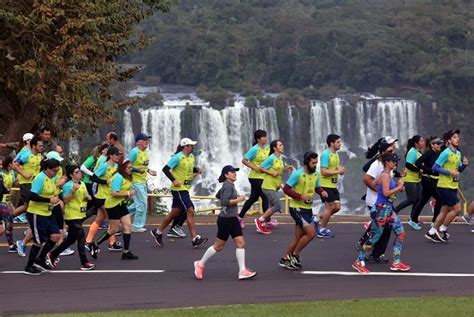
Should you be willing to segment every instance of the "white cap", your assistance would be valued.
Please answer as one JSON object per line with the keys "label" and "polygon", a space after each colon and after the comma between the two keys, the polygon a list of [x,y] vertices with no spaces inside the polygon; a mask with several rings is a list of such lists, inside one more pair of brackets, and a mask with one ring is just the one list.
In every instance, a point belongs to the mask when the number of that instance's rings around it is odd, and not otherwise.
{"label": "white cap", "polygon": [[197,144],[197,141],[194,141],[188,138],[182,138],[180,142],[180,146],[193,145]]}
{"label": "white cap", "polygon": [[396,139],[390,136],[385,136],[384,138],[385,140],[388,144],[392,144],[398,141],[398,139]]}
{"label": "white cap", "polygon": [[22,138],[23,140],[24,141],[28,141],[30,140],[35,136],[31,133],[27,133],[25,134],[24,134]]}

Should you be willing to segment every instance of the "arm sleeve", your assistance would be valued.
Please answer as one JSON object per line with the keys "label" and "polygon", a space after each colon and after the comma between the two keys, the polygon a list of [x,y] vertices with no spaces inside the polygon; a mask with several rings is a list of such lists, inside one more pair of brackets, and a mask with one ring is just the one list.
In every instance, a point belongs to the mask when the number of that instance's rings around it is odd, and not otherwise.
{"label": "arm sleeve", "polygon": [[28,162],[30,151],[24,151],[19,154],[18,155],[15,159],[16,162],[22,165],[26,164]]}
{"label": "arm sleeve", "polygon": [[297,200],[301,200],[301,194],[298,193],[293,190],[291,186],[288,185],[288,183],[284,185],[283,192],[290,197]]}
{"label": "arm sleeve", "polygon": [[450,172],[447,170],[443,169],[436,163],[435,163],[432,168],[435,172],[440,173],[438,174],[450,175]]}
{"label": "arm sleeve", "polygon": [[30,191],[29,196],[29,200],[38,202],[42,202],[49,203],[51,199],[43,197],[40,196],[36,193],[32,191]]}
{"label": "arm sleeve", "polygon": [[80,170],[84,173],[90,176],[94,175],[93,174],[93,172],[86,167],[85,164],[85,163],[81,165]]}
{"label": "arm sleeve", "polygon": [[428,166],[426,165],[426,161],[430,154],[430,152],[425,152],[416,160],[415,164],[418,168],[423,170],[426,173],[433,176],[434,172],[432,169],[432,166]]}
{"label": "arm sleeve", "polygon": [[440,167],[444,165],[447,161],[448,157],[448,154],[446,150],[442,152],[439,156],[435,163],[437,165]]}
{"label": "arm sleeve", "polygon": [[329,166],[330,161],[329,156],[329,151],[324,151],[321,156],[320,165],[321,168],[328,168]]}
{"label": "arm sleeve", "polygon": [[107,184],[107,180],[101,179],[95,174],[93,174],[90,178],[93,182],[101,184]]}
{"label": "arm sleeve", "polygon": [[167,165],[165,165],[162,170],[163,172],[168,178],[169,179],[173,182],[175,179],[175,178],[172,174],[170,170],[172,169]]}
{"label": "arm sleeve", "polygon": [[250,161],[254,159],[255,158],[257,154],[257,150],[255,146],[254,146],[248,150],[248,151],[244,156],[244,158]]}
{"label": "arm sleeve", "polygon": [[231,197],[233,191],[231,186],[229,186],[226,184],[224,184],[220,192],[220,199],[219,197],[222,206],[229,206]]}
{"label": "arm sleeve", "polygon": [[275,159],[274,155],[271,155],[261,163],[260,166],[267,170],[268,170],[273,166],[274,160]]}
{"label": "arm sleeve", "polygon": [[408,170],[415,172],[418,172],[419,170],[420,169],[411,163],[407,162],[406,161],[405,166]]}
{"label": "arm sleeve", "polygon": [[119,192],[120,192],[122,186],[123,180],[123,176],[117,173],[113,179],[111,185],[111,187],[112,191]]}
{"label": "arm sleeve", "polygon": [[[39,195],[42,191],[44,186],[44,181],[45,175],[42,173],[40,173],[33,181],[31,188],[31,192],[35,193]],[[49,199],[48,200],[49,202]]]}

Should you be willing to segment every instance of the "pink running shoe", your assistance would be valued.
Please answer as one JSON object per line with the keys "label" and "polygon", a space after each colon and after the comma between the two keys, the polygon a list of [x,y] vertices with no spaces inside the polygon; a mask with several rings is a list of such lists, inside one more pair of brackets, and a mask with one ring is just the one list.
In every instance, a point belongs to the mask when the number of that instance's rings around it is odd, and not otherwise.
{"label": "pink running shoe", "polygon": [[400,262],[397,263],[393,262],[392,263],[390,267],[390,270],[393,271],[400,271],[404,272],[409,271],[411,270],[411,266],[407,265],[400,261]]}
{"label": "pink running shoe", "polygon": [[200,261],[194,261],[194,274],[196,278],[196,279],[201,280],[203,279],[204,266],[201,265]]}
{"label": "pink running shoe", "polygon": [[363,263],[358,260],[357,260],[352,264],[352,268],[353,268],[359,272],[359,273],[364,274],[368,274],[369,272],[369,271],[365,266]]}
{"label": "pink running shoe", "polygon": [[270,229],[274,229],[278,227],[280,223],[279,223],[277,219],[271,219],[270,221],[266,222],[266,228]]}
{"label": "pink running shoe", "polygon": [[247,268],[246,267],[243,271],[239,272],[239,277],[238,275],[239,280],[248,279],[252,278],[257,275],[257,273]]}
{"label": "pink running shoe", "polygon": [[364,224],[364,228],[367,230],[370,226],[371,225],[371,221],[369,221]]}
{"label": "pink running shoe", "polygon": [[238,217],[241,228],[244,229],[245,227],[245,223],[243,218]]}
{"label": "pink running shoe", "polygon": [[272,233],[269,229],[265,227],[265,223],[257,218],[255,219],[256,231],[263,234],[267,234],[267,235]]}

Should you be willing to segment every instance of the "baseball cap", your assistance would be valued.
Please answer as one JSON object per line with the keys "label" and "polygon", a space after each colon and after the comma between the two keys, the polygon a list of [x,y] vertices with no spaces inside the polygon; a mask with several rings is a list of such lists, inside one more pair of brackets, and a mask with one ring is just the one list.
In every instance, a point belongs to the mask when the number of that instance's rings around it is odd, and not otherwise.
{"label": "baseball cap", "polygon": [[188,138],[182,138],[180,142],[180,146],[193,145],[197,144],[197,141],[194,141]]}
{"label": "baseball cap", "polygon": [[432,144],[437,144],[441,145],[439,144],[444,144],[444,141],[437,137],[430,142]]}
{"label": "baseball cap", "polygon": [[391,136],[385,136],[384,139],[385,139],[386,143],[391,144],[392,144],[398,141],[398,139],[396,139]]}
{"label": "baseball cap", "polygon": [[152,137],[150,136],[145,133],[140,133],[136,135],[135,140],[137,143],[140,139],[141,140],[147,141],[150,138]]}
{"label": "baseball cap", "polygon": [[231,165],[227,165],[225,166],[224,166],[221,172],[221,174],[219,178],[219,182],[224,182],[225,180],[225,175],[230,172],[235,172],[239,171],[239,168],[236,168]]}
{"label": "baseball cap", "polygon": [[22,139],[23,141],[27,141],[31,140],[34,136],[32,133],[27,133],[23,135]]}
{"label": "baseball cap", "polygon": [[397,154],[393,153],[391,153],[389,154],[383,155],[382,157],[382,161],[385,162],[389,161],[396,162],[400,161],[400,159]]}
{"label": "baseball cap", "polygon": [[58,152],[54,151],[51,151],[46,154],[46,160],[53,159],[57,160],[59,162],[63,161],[64,159],[60,156]]}
{"label": "baseball cap", "polygon": [[450,130],[445,133],[444,132],[443,138],[444,140],[448,140],[455,134],[460,134],[460,130],[458,129],[454,130]]}

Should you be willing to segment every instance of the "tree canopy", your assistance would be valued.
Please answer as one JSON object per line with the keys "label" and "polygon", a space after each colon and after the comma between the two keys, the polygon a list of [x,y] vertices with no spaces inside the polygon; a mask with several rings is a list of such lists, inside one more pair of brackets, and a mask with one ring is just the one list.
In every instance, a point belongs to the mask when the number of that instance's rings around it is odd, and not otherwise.
{"label": "tree canopy", "polygon": [[115,63],[118,57],[149,43],[144,33],[136,30],[135,26],[158,10],[168,11],[174,0],[86,0],[76,1],[54,0],[45,1],[35,0],[3,0],[0,6],[0,83],[0,131],[4,133],[6,138],[15,138],[41,124],[48,124],[61,136],[79,135],[95,130],[100,120],[112,121],[112,110],[132,101],[120,100],[111,102],[110,85],[115,82],[126,81],[136,73],[138,67],[120,67]]}

